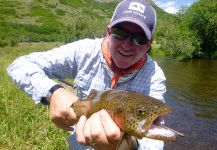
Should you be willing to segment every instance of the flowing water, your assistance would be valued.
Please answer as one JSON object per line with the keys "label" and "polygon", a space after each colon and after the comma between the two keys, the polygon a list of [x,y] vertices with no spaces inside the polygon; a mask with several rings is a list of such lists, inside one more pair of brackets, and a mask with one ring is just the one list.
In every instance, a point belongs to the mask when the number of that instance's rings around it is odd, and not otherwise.
{"label": "flowing water", "polygon": [[217,150],[217,60],[199,60],[183,61],[179,61],[168,59],[161,59],[157,59],[157,61],[163,70],[167,79],[167,92],[165,95],[166,102],[173,108],[173,113],[167,116],[166,121],[166,125],[172,128],[185,134],[185,136],[172,143],[166,142],[165,146],[165,150]]}

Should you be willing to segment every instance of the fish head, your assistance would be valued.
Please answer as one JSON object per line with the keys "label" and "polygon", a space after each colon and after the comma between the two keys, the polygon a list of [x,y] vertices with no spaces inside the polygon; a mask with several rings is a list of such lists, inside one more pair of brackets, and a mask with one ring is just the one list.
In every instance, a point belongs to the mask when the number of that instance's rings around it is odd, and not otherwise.
{"label": "fish head", "polygon": [[[144,124],[142,125],[142,129],[145,130],[149,129],[150,127],[158,117],[166,115],[166,114],[171,112],[172,110],[169,106],[162,102],[158,100],[154,101],[152,101],[147,105],[146,106],[140,105],[137,107],[136,112],[137,116],[143,120]],[[145,122],[144,119],[141,118],[145,118]]]}
{"label": "fish head", "polygon": [[145,101],[144,99],[140,100],[140,99],[135,100],[132,106],[130,111],[125,112],[126,120],[125,129],[132,135],[138,138],[140,138],[145,137],[146,133],[157,118],[166,114],[172,111],[171,108],[164,103],[158,100],[148,96],[145,96]]}

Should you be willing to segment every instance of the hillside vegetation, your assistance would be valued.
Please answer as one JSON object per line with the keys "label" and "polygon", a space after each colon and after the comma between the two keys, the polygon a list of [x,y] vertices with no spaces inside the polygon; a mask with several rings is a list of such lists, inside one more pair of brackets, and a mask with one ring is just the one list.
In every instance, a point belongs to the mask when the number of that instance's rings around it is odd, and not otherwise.
{"label": "hillside vegetation", "polygon": [[181,22],[181,27],[183,28],[187,28],[192,32],[199,42],[199,49],[193,52],[193,56],[201,58],[217,58],[217,1],[211,0],[200,0],[195,3],[189,8],[188,8],[182,11],[185,12],[181,15],[180,15],[179,19]]}
{"label": "hillside vegetation", "polygon": [[191,7],[185,8],[178,13],[175,17],[172,24],[169,25],[170,22],[164,21],[162,22],[163,26],[160,26],[161,29],[157,33],[157,39],[158,43],[161,43],[161,47],[167,56],[171,56],[175,58],[181,59],[202,58],[217,58],[217,6],[217,2],[213,0],[199,0],[194,3]]}
{"label": "hillside vegetation", "polygon": [[116,4],[115,2],[110,2],[105,4],[87,0],[48,0],[50,1],[42,0],[15,0],[11,1],[0,1],[0,46],[13,45],[19,42],[33,42],[44,41],[48,42],[53,41],[61,41],[68,42],[76,40],[80,38],[89,37],[102,36],[107,23],[109,22],[109,19]]}
{"label": "hillside vegetation", "polygon": [[[54,41],[61,41],[66,43],[82,38],[88,37],[92,38],[97,37],[101,37],[104,35],[105,29],[110,20],[111,17],[117,3],[116,1],[99,2],[92,0],[52,0],[48,1],[44,0],[30,0],[26,1],[22,0],[14,0],[12,1],[0,1],[0,28],[1,32],[0,37],[0,46],[13,45],[19,42],[34,42],[43,41],[47,42]],[[172,15],[169,15],[157,7],[158,19],[158,26],[161,26],[161,22],[163,22],[163,20],[167,20],[170,25],[170,19]]]}
{"label": "hillside vegetation", "polygon": [[[41,41],[48,42],[58,41],[66,43],[83,38],[88,38],[103,37],[107,25],[111,17],[116,5],[119,0],[48,0],[50,1],[42,0],[8,0],[6,1],[0,0],[0,48],[9,45],[13,46],[20,42],[37,42]],[[217,10],[216,3],[212,0],[204,1],[206,0],[199,0],[189,8],[182,11],[177,15],[172,15],[165,12],[159,8],[150,0],[148,1],[155,7],[157,14],[157,25],[155,37],[155,43],[154,48],[159,48],[164,55],[170,56],[181,59],[200,57],[207,58],[213,58],[217,57],[216,50],[217,44],[216,39],[217,35],[216,30],[217,23],[216,18]]]}

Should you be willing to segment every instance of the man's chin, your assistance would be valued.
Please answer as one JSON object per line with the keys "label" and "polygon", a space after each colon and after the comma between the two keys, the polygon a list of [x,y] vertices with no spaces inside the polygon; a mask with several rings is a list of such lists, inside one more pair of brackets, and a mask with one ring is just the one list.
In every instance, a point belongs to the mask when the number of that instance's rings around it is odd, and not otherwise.
{"label": "man's chin", "polygon": [[117,64],[117,67],[121,69],[126,69],[130,67],[132,65],[125,63],[123,64],[122,62],[121,64]]}
{"label": "man's chin", "polygon": [[[120,69],[126,69],[132,66],[133,65],[133,60],[128,58],[119,58],[119,59],[115,61],[114,59],[114,61],[115,65]],[[132,60],[132,61],[128,61],[131,60]]]}

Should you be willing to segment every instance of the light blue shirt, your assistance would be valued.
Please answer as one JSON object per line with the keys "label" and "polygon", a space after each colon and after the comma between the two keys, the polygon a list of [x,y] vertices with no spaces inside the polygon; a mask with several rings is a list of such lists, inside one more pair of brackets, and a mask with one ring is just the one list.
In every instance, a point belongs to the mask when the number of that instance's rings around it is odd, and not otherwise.
{"label": "light blue shirt", "polygon": [[[35,103],[39,103],[42,97],[47,97],[50,89],[53,85],[58,84],[52,79],[57,77],[62,79],[66,78],[70,78],[75,79],[75,83],[77,87],[77,92],[79,97],[82,98],[86,97],[91,89],[95,89],[101,91],[110,88],[111,82],[111,72],[107,69],[107,65],[103,56],[101,50],[102,39],[85,39],[70,43],[62,46],[45,52],[35,52],[31,54],[21,57],[17,59],[8,67],[7,72],[8,74],[15,83],[20,88],[30,96],[31,96]],[[152,60],[150,56],[148,56],[147,61],[144,66],[139,70],[130,79],[121,81],[117,84],[116,88],[119,89],[134,91],[142,93],[156,98],[160,100],[164,101],[163,95],[166,91],[165,82],[165,77],[161,69],[156,62]],[[144,138],[141,140],[139,140],[140,149],[152,149],[153,146],[157,146],[153,149],[163,149],[163,142],[155,140]],[[70,146],[78,150],[76,146],[83,147],[76,142],[74,134],[69,138]]]}

